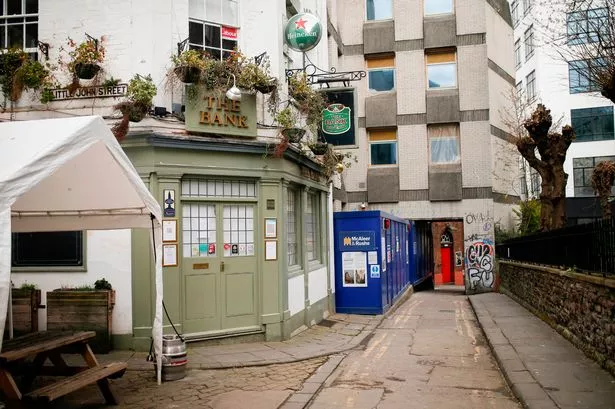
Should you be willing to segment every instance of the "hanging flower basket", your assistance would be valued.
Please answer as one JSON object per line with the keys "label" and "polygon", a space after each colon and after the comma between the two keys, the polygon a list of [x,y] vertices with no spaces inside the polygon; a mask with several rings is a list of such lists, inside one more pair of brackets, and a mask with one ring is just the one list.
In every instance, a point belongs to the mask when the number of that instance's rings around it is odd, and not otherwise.
{"label": "hanging flower basket", "polygon": [[74,69],[75,74],[78,78],[86,80],[90,80],[95,77],[100,70],[100,66],[96,64],[86,63],[76,63]]}
{"label": "hanging flower basket", "polygon": [[179,66],[174,69],[175,76],[183,83],[190,84],[197,83],[201,75],[201,71],[198,67],[184,66]]}
{"label": "hanging flower basket", "polygon": [[283,135],[287,138],[288,138],[288,141],[292,143],[296,143],[300,142],[304,135],[305,135],[306,131],[305,129],[297,128],[286,128],[281,131]]}
{"label": "hanging flower basket", "polygon": [[311,150],[315,155],[323,155],[327,152],[328,148],[328,144],[324,142],[317,142],[309,146]]}
{"label": "hanging flower basket", "polygon": [[143,120],[148,112],[148,107],[142,104],[138,103],[128,102],[118,104],[117,107],[124,116],[128,116],[130,122],[139,122]]}
{"label": "hanging flower basket", "polygon": [[254,88],[259,92],[262,94],[269,94],[275,90],[278,84],[272,83],[269,84],[263,84],[255,85]]}

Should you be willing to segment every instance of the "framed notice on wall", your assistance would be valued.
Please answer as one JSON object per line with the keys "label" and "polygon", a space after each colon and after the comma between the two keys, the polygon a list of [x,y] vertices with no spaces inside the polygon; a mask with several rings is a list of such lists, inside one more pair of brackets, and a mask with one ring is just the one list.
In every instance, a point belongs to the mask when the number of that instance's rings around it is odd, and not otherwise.
{"label": "framed notice on wall", "polygon": [[177,242],[177,220],[162,220],[162,242]]}
{"label": "framed notice on wall", "polygon": [[265,260],[268,261],[273,261],[277,260],[277,240],[266,240],[265,243]]}
{"label": "framed notice on wall", "polygon": [[163,244],[163,256],[162,263],[163,267],[177,266],[177,244]]}
{"label": "framed notice on wall", "polygon": [[265,238],[269,239],[273,238],[277,238],[277,222],[276,218],[265,218]]}

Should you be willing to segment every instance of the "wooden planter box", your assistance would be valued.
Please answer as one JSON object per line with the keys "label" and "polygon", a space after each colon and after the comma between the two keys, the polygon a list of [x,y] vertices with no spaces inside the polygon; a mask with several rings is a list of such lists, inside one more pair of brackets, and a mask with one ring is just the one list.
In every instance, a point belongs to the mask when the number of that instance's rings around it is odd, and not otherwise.
{"label": "wooden planter box", "polygon": [[[38,310],[41,303],[41,289],[29,290],[14,288],[12,290],[12,304],[13,330],[14,336],[18,336],[38,331]],[[8,318],[6,331],[8,332]]]}
{"label": "wooden planter box", "polygon": [[112,313],[115,302],[115,290],[89,291],[59,290],[47,292],[47,330],[87,330],[96,331],[96,337],[90,344],[95,353],[108,353],[112,348]]}

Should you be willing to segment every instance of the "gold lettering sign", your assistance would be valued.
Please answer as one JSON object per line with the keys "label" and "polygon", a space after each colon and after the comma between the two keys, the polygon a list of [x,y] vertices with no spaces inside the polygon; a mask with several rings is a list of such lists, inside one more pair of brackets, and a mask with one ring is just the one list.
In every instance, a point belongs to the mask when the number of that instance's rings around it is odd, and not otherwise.
{"label": "gold lettering sign", "polygon": [[256,103],[254,95],[247,94],[243,94],[241,101],[233,101],[226,98],[224,94],[220,94],[203,91],[195,99],[187,102],[186,111],[186,124],[187,130],[197,132],[235,135],[256,137]]}

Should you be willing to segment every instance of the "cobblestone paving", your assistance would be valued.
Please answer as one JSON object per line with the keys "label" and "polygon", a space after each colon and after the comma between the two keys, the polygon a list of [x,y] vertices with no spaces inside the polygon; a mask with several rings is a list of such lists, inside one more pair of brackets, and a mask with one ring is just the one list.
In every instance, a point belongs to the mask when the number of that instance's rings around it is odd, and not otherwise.
{"label": "cobblestone paving", "polygon": [[[328,359],[324,357],[291,363],[262,366],[214,370],[190,370],[185,378],[181,380],[163,383],[159,388],[155,383],[154,371],[129,371],[120,379],[112,380],[112,388],[122,403],[116,408],[129,409],[193,409],[227,407],[241,407],[239,403],[220,402],[219,396],[234,391],[268,393],[277,391],[277,400],[282,401],[292,392],[300,389],[303,382]],[[76,408],[109,408],[103,404],[103,399],[97,388],[92,386],[70,395],[54,404],[53,408],[71,409]],[[259,394],[236,394],[232,399],[256,399]],[[253,407],[249,402],[243,402],[244,407]]]}

